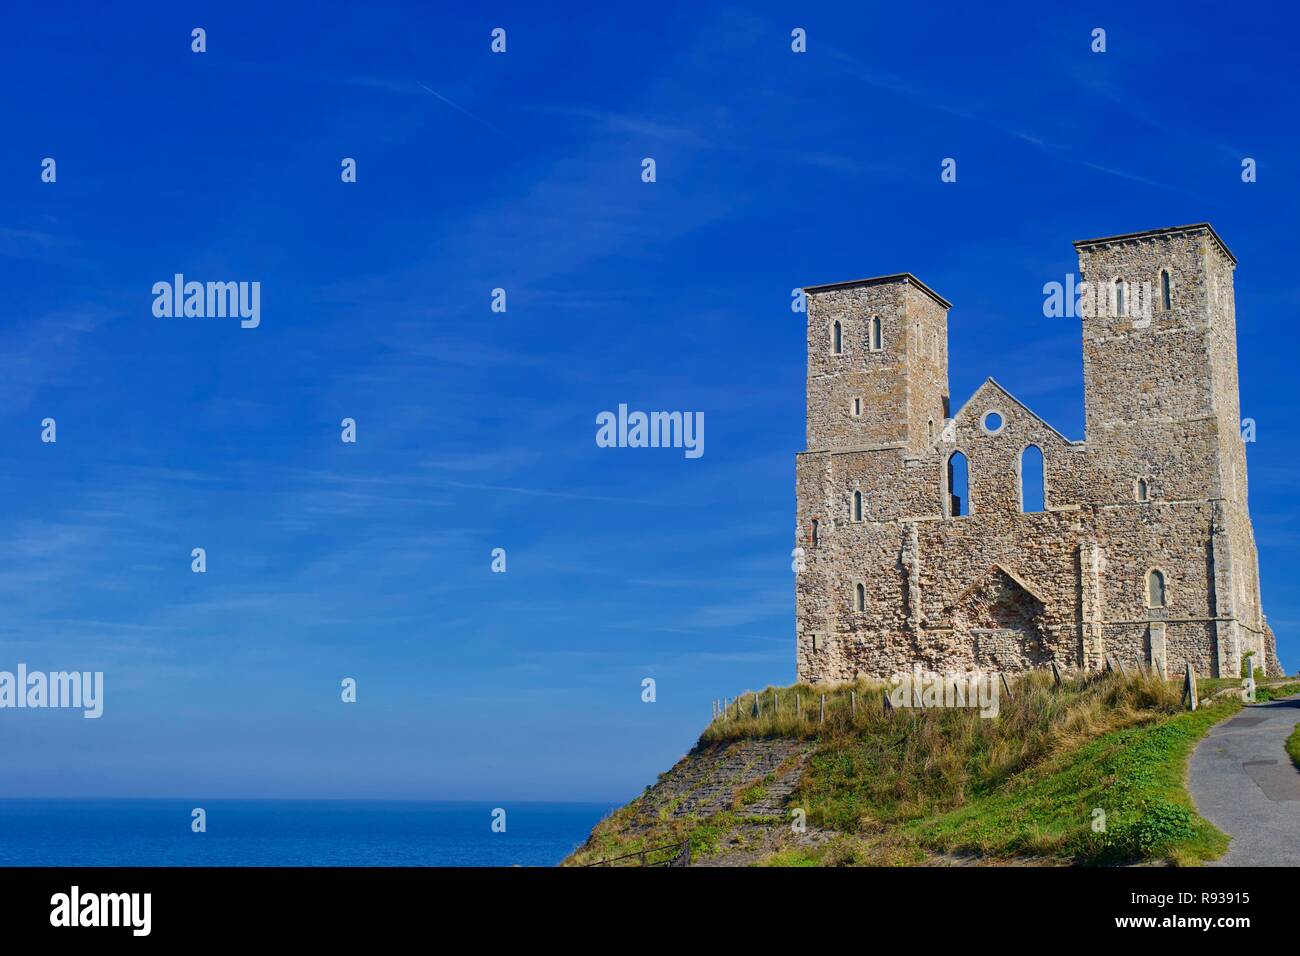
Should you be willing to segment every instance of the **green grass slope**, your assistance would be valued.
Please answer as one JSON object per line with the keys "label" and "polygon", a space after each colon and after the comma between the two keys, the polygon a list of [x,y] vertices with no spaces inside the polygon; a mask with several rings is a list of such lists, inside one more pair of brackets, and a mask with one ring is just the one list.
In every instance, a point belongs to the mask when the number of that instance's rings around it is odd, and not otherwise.
{"label": "green grass slope", "polygon": [[[769,689],[752,694],[706,729],[695,752],[715,754],[720,747],[801,741],[807,752],[778,816],[746,817],[747,795],[761,795],[773,777],[728,780],[737,795],[726,813],[663,813],[647,825],[644,813],[634,834],[621,825],[637,815],[639,800],[601,824],[569,863],[594,863],[627,847],[687,839],[698,863],[781,865],[871,865],[949,863],[1109,864],[1147,862],[1194,864],[1222,855],[1228,839],[1196,813],[1184,786],[1189,753],[1211,726],[1242,707],[1233,693],[1208,701],[1195,713],[1181,708],[1179,683],[1141,674],[1073,676],[1057,688],[1049,674],[1035,672],[1012,680],[1010,701],[1001,697],[998,716],[985,718],[972,708],[884,709],[880,685],[863,682],[826,691],[805,686]],[[692,765],[690,755],[674,771]]]}

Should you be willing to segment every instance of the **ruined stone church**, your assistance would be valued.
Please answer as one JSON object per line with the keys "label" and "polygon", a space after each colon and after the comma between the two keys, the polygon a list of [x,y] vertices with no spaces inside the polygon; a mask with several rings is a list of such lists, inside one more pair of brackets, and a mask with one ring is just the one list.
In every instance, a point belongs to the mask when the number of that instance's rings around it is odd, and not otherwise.
{"label": "ruined stone church", "polygon": [[917,664],[930,670],[1022,670],[1056,663],[1064,668],[1099,669],[1109,658],[1176,676],[1189,661],[1200,675],[1237,676],[1246,653],[1271,674],[1280,673],[1272,633],[1262,612],[1257,553],[1248,509],[1246,458],[1240,419],[1233,280],[1236,259],[1208,222],[1076,242],[1081,281],[1107,292],[1081,314],[1086,437],[1071,441],[989,377],[955,413],[949,406],[946,300],[910,273],[807,287],[807,450],[797,455],[796,657],[799,680],[822,683],[895,675]]}

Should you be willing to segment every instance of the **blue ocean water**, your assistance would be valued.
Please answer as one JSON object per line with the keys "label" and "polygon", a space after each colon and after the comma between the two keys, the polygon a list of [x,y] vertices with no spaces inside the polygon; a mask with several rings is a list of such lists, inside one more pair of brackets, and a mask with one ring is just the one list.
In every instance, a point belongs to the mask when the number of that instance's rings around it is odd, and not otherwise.
{"label": "blue ocean water", "polygon": [[[10,800],[0,800],[0,866],[553,866],[585,839],[593,826],[615,807],[592,803],[519,803],[506,806],[506,832],[491,832],[493,805],[456,802],[237,800]],[[207,833],[193,833],[191,811],[198,805],[207,811]]]}

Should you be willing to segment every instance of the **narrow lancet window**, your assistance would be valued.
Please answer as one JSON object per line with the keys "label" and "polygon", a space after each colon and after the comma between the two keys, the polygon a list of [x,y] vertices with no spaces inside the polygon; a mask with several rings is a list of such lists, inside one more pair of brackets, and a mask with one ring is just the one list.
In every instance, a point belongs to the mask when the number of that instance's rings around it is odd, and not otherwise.
{"label": "narrow lancet window", "polygon": [[1028,445],[1022,450],[1020,462],[1021,510],[1026,513],[1045,511],[1044,459],[1041,449],[1034,445]]}
{"label": "narrow lancet window", "polygon": [[1154,608],[1166,608],[1166,584],[1164,574],[1159,570],[1153,570],[1149,573],[1148,582],[1149,607]]}
{"label": "narrow lancet window", "polygon": [[946,471],[946,511],[949,516],[961,516],[969,514],[968,486],[969,482],[968,463],[965,455],[961,452],[954,452],[948,459]]}

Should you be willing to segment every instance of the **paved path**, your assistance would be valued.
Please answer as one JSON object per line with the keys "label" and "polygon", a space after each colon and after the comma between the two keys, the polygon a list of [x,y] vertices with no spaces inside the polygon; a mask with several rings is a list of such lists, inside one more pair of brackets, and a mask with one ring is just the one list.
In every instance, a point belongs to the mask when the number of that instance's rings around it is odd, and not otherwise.
{"label": "paved path", "polygon": [[1232,838],[1228,852],[1211,866],[1300,866],[1300,775],[1284,748],[1284,742],[1300,720],[1300,695],[1263,704],[1247,706],[1234,717],[1214,727],[1194,750],[1189,767],[1189,790],[1199,813]]}

